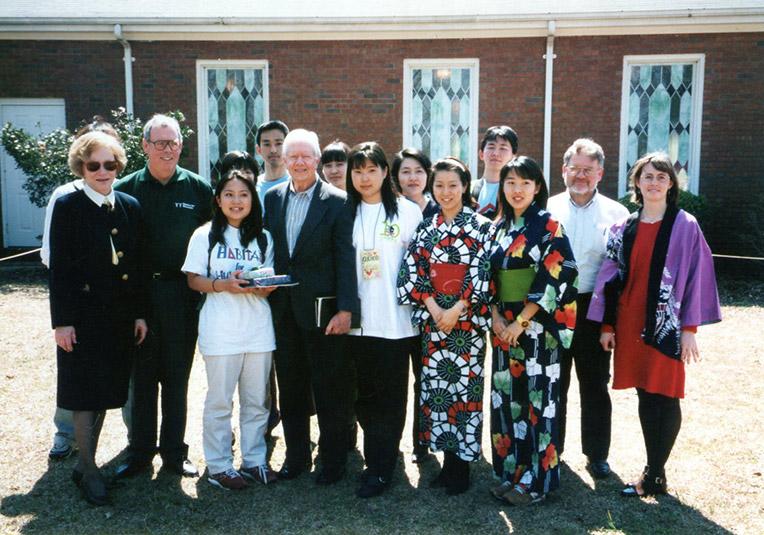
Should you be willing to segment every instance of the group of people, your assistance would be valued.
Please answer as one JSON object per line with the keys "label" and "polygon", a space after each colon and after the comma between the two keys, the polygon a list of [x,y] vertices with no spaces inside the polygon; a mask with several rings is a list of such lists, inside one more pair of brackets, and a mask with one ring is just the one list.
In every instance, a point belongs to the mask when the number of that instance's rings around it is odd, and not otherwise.
{"label": "group of people", "polygon": [[[345,477],[347,456],[362,426],[365,466],[356,494],[363,499],[381,495],[389,485],[398,460],[408,400],[409,368],[414,375],[413,463],[432,462],[431,452],[443,452],[442,468],[430,486],[458,496],[470,487],[470,463],[481,458],[486,348],[491,343],[490,424],[495,499],[515,505],[537,504],[560,485],[559,464],[564,445],[567,390],[575,361],[582,402],[582,445],[593,477],[607,477],[610,436],[610,352],[615,350],[613,388],[636,388],[648,462],[640,478],[622,491],[626,497],[666,493],[665,465],[680,427],[685,364],[698,359],[695,328],[721,319],[710,251],[694,218],[677,207],[679,182],[666,154],[647,154],[632,167],[630,179],[639,210],[632,214],[597,190],[605,166],[603,149],[591,139],[577,139],[563,156],[564,191],[550,199],[543,171],[533,159],[518,154],[518,135],[508,126],[490,127],[480,143],[484,177],[473,181],[467,165],[452,156],[432,163],[420,150],[405,147],[390,160],[373,140],[350,147],[337,139],[322,150],[316,133],[272,121],[259,126],[255,146],[265,165],[262,174],[254,157],[241,151],[225,155],[214,191],[203,178],[177,166],[183,141],[176,120],[157,114],[144,125],[145,168],[115,182],[126,156],[110,125],[97,121],[78,135],[70,148],[69,167],[80,179],[58,189],[50,201],[42,258],[49,265],[52,320],[58,349],[57,423],[71,410],[78,458],[72,477],[89,503],[110,504],[106,481],[94,461],[104,410],[121,407],[128,429],[129,455],[114,476],[128,477],[150,470],[157,451],[167,469],[184,476],[198,476],[184,441],[188,380],[197,340],[208,378],[203,417],[203,445],[209,483],[229,491],[296,478],[313,468],[309,418],[315,413],[319,429],[317,485],[331,485]],[[278,472],[268,465],[266,435],[280,418],[287,455]],[[234,468],[231,421],[236,387],[239,392],[241,466]],[[253,285],[247,273],[262,271],[289,276],[289,285]],[[51,456],[62,450],[67,437],[60,429]],[[160,384],[162,424],[157,445],[157,407]]]}

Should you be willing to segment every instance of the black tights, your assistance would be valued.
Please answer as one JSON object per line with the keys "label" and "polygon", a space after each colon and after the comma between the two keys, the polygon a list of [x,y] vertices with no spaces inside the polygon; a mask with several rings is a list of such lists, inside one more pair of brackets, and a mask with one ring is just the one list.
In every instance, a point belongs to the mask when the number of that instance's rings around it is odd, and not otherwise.
{"label": "black tights", "polygon": [[79,456],[76,471],[86,474],[92,474],[97,473],[98,469],[95,462],[95,458],[98,442],[105,416],[105,411],[74,411],[73,414],[75,437],[79,451]]}
{"label": "black tights", "polygon": [[647,455],[647,464],[649,468],[649,475],[656,477],[664,477],[664,467],[668,459],[681,426],[681,411],[679,399],[658,394],[650,393],[638,388],[639,414]]}

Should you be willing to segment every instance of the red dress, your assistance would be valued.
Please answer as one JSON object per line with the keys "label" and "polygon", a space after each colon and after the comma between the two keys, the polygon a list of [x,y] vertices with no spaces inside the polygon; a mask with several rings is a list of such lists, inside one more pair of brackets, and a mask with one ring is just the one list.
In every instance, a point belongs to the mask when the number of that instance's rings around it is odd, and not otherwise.
{"label": "red dress", "polygon": [[614,370],[613,389],[623,389],[635,387],[674,398],[684,398],[685,375],[684,364],[681,360],[669,357],[643,342],[641,336],[645,323],[649,275],[652,252],[661,222],[651,223],[639,222],[638,228],[630,259],[628,279],[618,303],[618,311],[615,329],[616,337],[616,345],[614,355]]}

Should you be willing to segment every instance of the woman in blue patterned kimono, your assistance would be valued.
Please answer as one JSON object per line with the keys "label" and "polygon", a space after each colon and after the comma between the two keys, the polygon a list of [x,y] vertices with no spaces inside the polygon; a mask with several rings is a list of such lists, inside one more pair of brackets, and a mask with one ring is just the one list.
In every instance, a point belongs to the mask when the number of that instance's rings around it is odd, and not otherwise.
{"label": "woman in blue patterned kimono", "polygon": [[469,462],[479,460],[481,451],[483,385],[484,381],[485,333],[490,328],[490,272],[488,268],[485,247],[490,241],[493,227],[488,220],[476,214],[470,207],[470,173],[464,164],[455,158],[446,158],[435,163],[430,178],[431,190],[440,206],[439,213],[424,219],[419,226],[402,261],[398,282],[399,303],[413,305],[412,323],[422,331],[422,361],[419,441],[434,451],[444,451],[444,463],[440,473],[430,487],[445,487],[448,495],[460,494],[469,488]]}
{"label": "woman in blue patterned kimono", "polygon": [[539,502],[559,486],[557,410],[558,403],[561,347],[570,347],[576,317],[576,286],[577,270],[570,245],[561,225],[545,211],[548,192],[542,171],[534,160],[521,156],[504,165],[500,175],[500,209],[494,241],[490,251],[490,262],[497,291],[492,309],[494,350],[491,397],[491,431],[494,473],[502,482],[490,491],[494,496],[515,506]]}

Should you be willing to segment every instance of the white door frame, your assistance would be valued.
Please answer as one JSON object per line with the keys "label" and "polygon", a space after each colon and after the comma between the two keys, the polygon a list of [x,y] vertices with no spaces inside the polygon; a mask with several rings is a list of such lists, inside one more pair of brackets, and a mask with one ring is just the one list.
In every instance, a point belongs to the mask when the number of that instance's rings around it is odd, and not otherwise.
{"label": "white door frame", "polygon": [[[27,106],[49,106],[58,105],[64,108],[64,123],[66,118],[66,114],[65,99],[61,98],[0,98],[0,129],[6,124],[2,121],[3,115],[1,111],[3,107],[16,105]],[[2,170],[0,167],[0,196],[2,196],[2,238],[3,247],[8,247],[7,240],[8,228],[9,222],[7,218],[9,213],[8,204],[9,196],[8,196],[6,180],[2,175]],[[29,132],[36,135],[38,132]]]}

